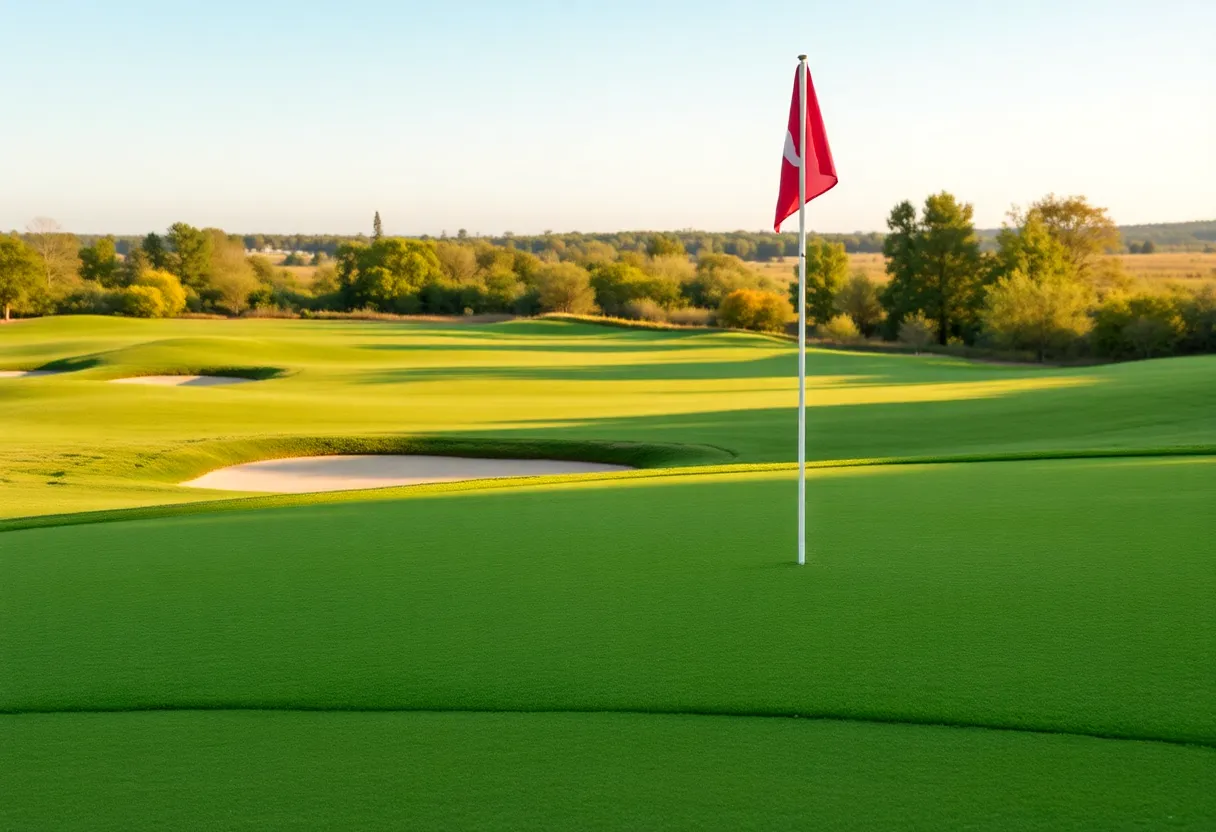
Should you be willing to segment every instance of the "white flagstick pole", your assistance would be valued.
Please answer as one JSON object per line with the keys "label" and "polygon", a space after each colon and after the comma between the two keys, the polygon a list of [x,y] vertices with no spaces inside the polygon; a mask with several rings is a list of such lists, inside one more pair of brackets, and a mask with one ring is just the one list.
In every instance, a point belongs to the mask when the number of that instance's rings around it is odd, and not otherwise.
{"label": "white flagstick pole", "polygon": [[798,146],[799,168],[799,236],[798,240],[799,264],[798,321],[799,380],[798,429],[798,565],[805,565],[806,559],[806,325],[806,226],[805,215],[806,193],[807,125],[807,55],[799,55],[799,90],[800,110]]}

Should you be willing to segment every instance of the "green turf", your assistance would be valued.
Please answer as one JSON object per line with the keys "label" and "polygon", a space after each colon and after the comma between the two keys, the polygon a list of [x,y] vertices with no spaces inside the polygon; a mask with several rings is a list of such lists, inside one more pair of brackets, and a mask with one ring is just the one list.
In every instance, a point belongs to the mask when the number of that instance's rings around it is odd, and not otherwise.
{"label": "green turf", "polygon": [[511,714],[174,712],[126,714],[70,714],[0,717],[0,746],[15,750],[0,757],[5,799],[0,802],[0,827],[7,829],[114,830],[171,829],[683,829],[762,830],[785,829],[947,829],[1032,830],[1209,829],[1216,814],[1216,753],[1210,749],[985,730],[774,719],[593,714]]}
{"label": "green turf", "polygon": [[0,535],[0,711],[168,708],[309,708],[641,711],[801,715],[1009,727],[1215,744],[1216,564],[1208,544],[1216,528],[1208,508],[1216,483],[1213,458],[913,466],[823,471],[811,481],[814,565],[792,568],[788,474],[727,475],[438,495],[393,503],[351,504],[11,532]]}
{"label": "green turf", "polygon": [[[593,453],[607,444],[660,445],[668,451],[617,458],[638,464],[779,462],[793,459],[795,349],[787,343],[742,334],[633,331],[551,321],[476,326],[292,321],[150,321],[81,317],[20,322],[0,329],[0,368],[73,368],[66,376],[0,380],[0,518],[209,499],[209,494],[175,485],[216,467],[272,455],[305,454],[334,447],[381,448],[405,441],[476,443],[478,453],[502,455],[520,441]],[[1205,357],[1069,370],[985,365],[944,358],[815,351],[810,352],[810,453],[815,459],[834,459],[1216,446],[1216,357]],[[277,377],[231,388],[149,388],[104,383],[125,375],[201,371]]]}
{"label": "green turf", "polygon": [[[67,367],[63,377],[0,380],[0,650],[0,828],[1138,828],[1216,828],[1216,760],[1216,515],[1216,358],[1178,359],[1072,370],[985,365],[940,358],[811,352],[810,449],[826,466],[810,475],[812,565],[793,567],[793,348],[777,340],[735,334],[636,331],[548,321],[479,326],[259,321],[136,321],[76,317],[0,326],[0,368]],[[418,452],[620,460],[647,470],[616,475],[177,504],[239,495],[180,489],[175,483],[221,465],[272,456],[340,452]],[[267,380],[231,388],[143,388],[105,383],[124,374],[219,371]]]}

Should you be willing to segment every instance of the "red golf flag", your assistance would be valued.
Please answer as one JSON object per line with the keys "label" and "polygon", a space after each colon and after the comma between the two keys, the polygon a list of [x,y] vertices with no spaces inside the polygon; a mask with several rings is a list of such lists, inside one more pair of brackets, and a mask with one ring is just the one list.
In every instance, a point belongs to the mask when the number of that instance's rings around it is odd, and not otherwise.
{"label": "red golf flag", "polygon": [[806,201],[809,202],[834,187],[838,180],[809,69],[806,74],[807,86],[807,119],[805,137],[799,137],[800,108],[798,75],[796,73],[782,164],[779,194],[776,207],[775,230],[779,233],[782,222],[799,210],[799,184],[798,167],[803,156],[802,149],[807,146]]}

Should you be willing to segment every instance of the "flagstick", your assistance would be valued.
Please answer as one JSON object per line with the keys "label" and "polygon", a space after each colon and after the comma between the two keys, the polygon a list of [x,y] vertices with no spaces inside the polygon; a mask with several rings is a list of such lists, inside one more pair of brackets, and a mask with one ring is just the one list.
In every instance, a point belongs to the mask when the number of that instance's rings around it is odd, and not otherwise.
{"label": "flagstick", "polygon": [[798,433],[798,565],[805,565],[806,559],[806,320],[806,229],[805,215],[806,195],[806,173],[805,164],[808,157],[807,138],[807,55],[799,55],[799,80],[800,120],[798,143],[799,147],[799,228],[798,249],[799,253],[798,332],[799,372]]}

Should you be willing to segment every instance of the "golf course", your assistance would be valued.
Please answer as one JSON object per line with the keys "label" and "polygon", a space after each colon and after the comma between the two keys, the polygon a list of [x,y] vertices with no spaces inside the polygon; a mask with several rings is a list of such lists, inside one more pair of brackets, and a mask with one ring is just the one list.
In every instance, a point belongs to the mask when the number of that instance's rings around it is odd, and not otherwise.
{"label": "golf course", "polygon": [[[80,315],[23,320],[0,326],[0,606],[0,830],[305,829],[1216,829],[1216,355],[1070,367],[988,363],[941,356],[824,349],[808,350],[808,565],[795,566],[797,345],[781,337],[716,330],[611,327],[557,316],[491,323],[282,320],[136,319]],[[259,462],[291,475],[329,457],[439,460],[385,488],[215,487],[217,473]]]}

